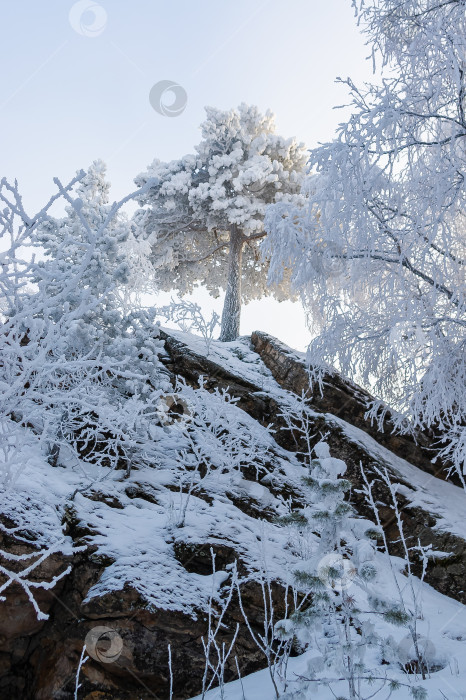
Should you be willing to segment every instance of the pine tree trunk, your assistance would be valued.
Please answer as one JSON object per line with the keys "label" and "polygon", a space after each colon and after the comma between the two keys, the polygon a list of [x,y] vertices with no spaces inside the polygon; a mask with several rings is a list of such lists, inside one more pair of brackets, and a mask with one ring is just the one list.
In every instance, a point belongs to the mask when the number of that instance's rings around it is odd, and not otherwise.
{"label": "pine tree trunk", "polygon": [[228,276],[225,299],[222,315],[220,340],[224,342],[234,341],[239,335],[240,327],[241,299],[241,277],[243,242],[242,233],[234,223],[230,229],[230,240],[228,264]]}

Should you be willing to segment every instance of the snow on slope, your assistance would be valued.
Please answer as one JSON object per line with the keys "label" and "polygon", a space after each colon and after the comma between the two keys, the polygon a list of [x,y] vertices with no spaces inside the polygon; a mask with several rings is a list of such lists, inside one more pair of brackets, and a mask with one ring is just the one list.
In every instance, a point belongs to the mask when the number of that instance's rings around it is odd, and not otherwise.
{"label": "snow on slope", "polygon": [[[212,473],[202,486],[213,498],[211,503],[194,495],[183,528],[173,528],[173,522],[181,503],[173,468],[174,439],[167,433],[159,433],[161,463],[154,469],[135,470],[127,480],[122,480],[122,472],[104,473],[75,462],[63,467],[51,467],[44,458],[37,438],[28,431],[18,429],[18,448],[10,488],[0,492],[0,512],[15,521],[20,528],[35,532],[38,545],[48,546],[59,539],[64,541],[64,550],[71,552],[71,539],[62,534],[63,509],[74,493],[73,503],[77,516],[89,529],[88,543],[97,547],[97,552],[112,560],[101,578],[89,592],[88,599],[120,588],[129,581],[150,605],[188,612],[207,607],[209,597],[226,579],[226,571],[205,577],[189,572],[173,557],[173,542],[196,543],[234,541],[252,571],[265,561],[271,576],[287,581],[292,562],[288,541],[289,533],[270,522],[261,523],[238,510],[225,494],[228,489],[238,498],[251,498],[271,512],[282,513],[284,506],[263,483],[248,481],[239,473],[230,474]],[[428,700],[466,699],[466,606],[442,595],[426,584],[422,584],[423,617],[418,630],[433,643],[432,660],[442,668],[421,684],[428,690]],[[437,527],[464,537],[464,518],[466,495],[457,487],[427,475],[382,447],[364,432],[328,414],[325,418],[341,428],[350,440],[361,445],[375,460],[386,464],[414,488],[401,487],[413,505],[420,505],[438,517]],[[258,386],[281,401],[286,401],[287,393],[279,387],[256,353],[250,350],[247,341],[241,339],[233,343],[212,343],[209,359]],[[220,690],[209,691],[205,700],[272,700],[275,695],[266,669],[226,686],[223,696]],[[241,411],[243,420],[251,424],[265,445],[272,449],[275,469],[297,484],[303,474],[303,468],[292,455],[277,447],[268,432]],[[395,596],[395,588],[385,556],[379,554],[381,574],[376,584],[389,596]],[[196,336],[169,331],[196,353],[205,355],[204,342]],[[288,681],[305,672],[309,654],[289,660]],[[376,626],[402,644],[406,630],[393,628],[377,620]],[[311,697],[323,700],[335,698],[326,688],[320,688]],[[136,487],[152,496],[150,500],[136,496],[127,487]],[[392,696],[404,700],[409,697],[408,690],[399,690]],[[364,594],[355,584],[354,595],[364,603]],[[420,683],[399,671],[400,681]],[[384,667],[377,667],[379,660],[373,657],[374,668],[383,673]],[[344,686],[333,688],[344,695]],[[402,586],[407,580],[398,573]],[[120,507],[109,505],[113,499]],[[386,689],[379,697],[388,697]]]}
{"label": "snow on slope", "polygon": [[[398,677],[401,683],[419,684],[426,688],[429,700],[466,700],[466,606],[441,594],[425,583],[421,583],[423,618],[419,626],[419,632],[428,642],[433,661],[444,667],[425,681],[399,672]],[[436,529],[445,530],[464,538],[464,514],[466,510],[466,494],[461,488],[425,473],[380,445],[370,436],[358,428],[330,414],[326,414],[326,420],[341,428],[348,438],[365,449],[378,464],[386,464],[390,470],[412,485],[412,490],[404,485],[397,487],[413,506],[420,506],[437,517]],[[286,405],[289,395],[278,384],[255,352],[250,350],[248,338],[231,343],[212,343],[209,356],[212,361],[253,383]],[[224,689],[215,689],[206,693],[205,700],[274,700],[275,694],[268,671],[264,669],[245,678],[227,684]],[[396,598],[396,588],[384,555],[379,555],[380,574],[376,585],[390,597]],[[170,330],[170,332],[193,351],[201,355],[205,354],[204,342],[198,337]],[[289,660],[287,677],[291,681],[299,675],[305,675],[308,654]],[[375,623],[380,632],[393,636],[397,642],[405,644],[406,631],[379,622]],[[320,687],[309,696],[318,700],[334,700],[335,696],[328,688]],[[403,688],[392,696],[405,700],[412,697],[408,688]],[[345,693],[344,683],[333,687],[335,693]],[[402,586],[406,586],[406,579],[399,574],[398,578]],[[386,698],[390,692],[386,688],[378,697]],[[375,670],[378,659],[373,659]],[[368,696],[375,689],[368,689]],[[378,669],[383,674],[384,666]]]}
{"label": "snow on slope", "polygon": [[[426,650],[426,655],[433,667],[442,666],[439,671],[431,672],[425,681],[420,676],[390,669],[388,676],[406,685],[392,694],[393,700],[407,700],[412,698],[409,685],[422,686],[427,692],[427,700],[466,700],[466,606],[459,603],[439,593],[427,584],[420,584],[423,617],[418,626],[419,642]],[[268,668],[239,680],[226,684],[223,690],[219,688],[208,691],[204,700],[276,700]],[[396,589],[385,555],[379,554],[377,561],[380,572],[375,584],[379,593],[396,600]],[[321,686],[313,689],[311,683],[306,695],[296,696],[301,700],[333,700],[337,697],[347,698],[348,686],[344,683],[333,684],[331,690]],[[406,633],[406,628],[394,627],[381,621],[379,617],[366,616],[375,626],[376,632],[394,638],[396,643],[404,648],[411,648],[412,643]],[[300,677],[306,677],[307,665],[313,654],[307,652],[289,660],[286,674],[288,691],[293,690],[294,682]],[[388,670],[371,650],[364,659],[376,675],[383,676]],[[355,583],[350,591],[364,610],[364,594]],[[370,697],[381,683],[372,685],[365,685],[363,696]],[[390,696],[389,690],[386,685],[375,697],[385,700]],[[398,572],[397,578],[403,588],[407,585],[406,578]],[[400,570],[403,563],[392,556],[392,561]],[[286,687],[282,679],[278,684],[281,691]]]}
{"label": "snow on slope", "polygon": [[[137,590],[149,606],[192,613],[196,608],[207,609],[212,589],[211,577],[190,573],[174,557],[174,546],[177,541],[187,544],[228,543],[241,553],[248,570],[258,571],[262,561],[274,580],[285,579],[292,558],[286,547],[288,532],[274,523],[264,521],[258,530],[257,520],[238,509],[232,501],[248,500],[273,516],[285,513],[284,502],[272,494],[267,485],[245,479],[239,471],[223,473],[216,469],[202,481],[202,490],[211,496],[207,501],[192,494],[184,525],[180,527],[175,524],[186,498],[179,491],[179,476],[176,472],[176,451],[180,446],[176,432],[159,428],[154,430],[157,441],[158,461],[154,468],[134,469],[128,479],[123,478],[124,472],[96,469],[75,459],[67,462],[66,468],[49,466],[36,437],[23,430],[20,439],[28,438],[28,445],[17,456],[24,466],[11,489],[0,494],[0,512],[12,518],[21,527],[40,534],[46,545],[63,540],[71,544],[70,538],[63,535],[61,524],[65,508],[73,508],[75,520],[88,532],[85,543],[97,548],[96,555],[111,560],[99,580],[89,591],[87,600],[122,589],[126,582]],[[287,483],[297,486],[305,471],[293,455],[276,445],[270,433],[247,414],[233,404],[227,406],[233,424],[235,415],[250,430],[273,466],[275,480],[286,477]],[[145,498],[132,495],[131,487],[136,487]],[[218,572],[215,579],[222,583],[225,573]]]}
{"label": "snow on slope", "polygon": [[[359,445],[379,463],[386,464],[393,472],[412,485],[412,490],[404,485],[397,487],[413,506],[420,506],[437,517],[436,529],[445,530],[462,538],[465,538],[464,517],[466,510],[466,493],[462,488],[426,473],[390,451],[365,432],[332,414],[325,414],[326,421],[342,429],[345,435],[355,444]],[[235,374],[259,386],[270,395],[274,395],[278,401],[286,404],[289,400],[289,393],[280,387],[257,353],[250,349],[248,337],[229,343],[212,342],[209,359]],[[170,334],[177,338],[195,352],[201,355],[205,354],[205,345],[202,338],[190,334],[169,330]]]}
{"label": "snow on slope", "polygon": [[369,454],[373,457],[375,462],[386,465],[393,473],[397,474],[405,481],[409,482],[413,488],[402,485],[397,485],[397,491],[403,494],[414,507],[419,506],[436,517],[437,521],[435,529],[450,532],[462,538],[466,535],[464,523],[466,510],[466,493],[464,489],[422,471],[382,446],[374,439],[363,431],[330,414],[325,415],[329,422],[342,428],[343,432],[353,443],[358,444]]}

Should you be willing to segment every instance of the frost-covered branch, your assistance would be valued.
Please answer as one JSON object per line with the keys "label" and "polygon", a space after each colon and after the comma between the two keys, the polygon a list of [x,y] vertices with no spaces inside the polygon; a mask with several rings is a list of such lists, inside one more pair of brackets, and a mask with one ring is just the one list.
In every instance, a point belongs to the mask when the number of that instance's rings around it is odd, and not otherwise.
{"label": "frost-covered branch", "polygon": [[205,344],[207,356],[208,357],[215,330],[219,323],[220,316],[214,311],[211,314],[210,319],[205,317],[202,312],[201,307],[196,303],[182,299],[176,302],[172,299],[170,306],[159,308],[158,312],[164,315],[167,320],[176,322],[183,331],[197,333],[201,335]]}
{"label": "frost-covered branch", "polygon": [[[69,543],[63,538],[42,550],[24,554],[13,554],[4,550],[0,550],[0,558],[9,564],[0,564],[0,574],[5,580],[0,586],[0,601],[6,601],[4,593],[11,585],[15,584],[22,588],[35,611],[38,620],[47,620],[49,616],[41,610],[34,596],[34,591],[38,589],[49,590],[53,589],[60,580],[68,575],[71,570],[70,566],[49,580],[36,580],[29,578],[41,566],[44,561],[54,554],[62,552],[66,554],[70,553]],[[84,550],[85,546],[71,549],[74,553]],[[21,564],[25,564],[24,568],[20,568]]]}
{"label": "frost-covered branch", "polygon": [[243,417],[242,413],[235,405],[237,399],[231,397],[227,391],[216,389],[211,394],[205,387],[202,375],[199,389],[192,388],[183,380],[178,381],[173,398],[174,405],[182,407],[182,414],[175,413],[176,418],[171,427],[179,448],[176,455],[180,499],[176,527],[184,527],[190,499],[211,477],[219,479],[226,475],[231,479],[241,478],[241,470],[251,464],[255,464],[257,469],[267,459],[268,447]]}

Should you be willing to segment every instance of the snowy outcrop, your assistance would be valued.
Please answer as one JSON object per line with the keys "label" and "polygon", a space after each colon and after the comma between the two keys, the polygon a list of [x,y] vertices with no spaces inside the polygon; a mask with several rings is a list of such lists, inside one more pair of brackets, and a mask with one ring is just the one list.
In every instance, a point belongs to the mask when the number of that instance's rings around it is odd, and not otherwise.
{"label": "snowy outcrop", "polygon": [[311,391],[309,387],[309,378],[304,355],[292,350],[276,339],[263,332],[254,332],[251,337],[252,346],[272,373],[277,382],[287,390],[299,394],[303,391],[310,397],[313,405],[318,411],[332,414],[361,429],[397,455],[431,474],[442,478],[446,478],[445,467],[441,462],[433,464],[434,452],[428,437],[418,430],[412,435],[401,435],[393,432],[392,414],[388,406],[382,418],[382,430],[372,421],[365,416],[373,397],[364,389],[329,368],[322,381],[322,390],[317,386]]}
{"label": "snowy outcrop", "polygon": [[[205,663],[202,639],[208,632],[208,609],[219,611],[230,596],[217,642],[230,644],[238,627],[234,649],[225,666],[225,681],[237,678],[237,662],[243,677],[265,666],[264,655],[256,648],[241,611],[235,581],[239,581],[243,608],[253,631],[260,634],[264,623],[263,580],[270,581],[276,621],[284,617],[293,549],[289,541],[289,531],[278,524],[278,518],[288,512],[288,505],[303,507],[305,498],[301,480],[307,471],[296,456],[300,440],[287,429],[282,414],[304,387],[303,359],[262,333],[230,343],[212,342],[208,358],[201,338],[174,331],[161,331],[165,352],[159,357],[173,386],[166,410],[154,422],[154,462],[127,473],[123,470],[87,472],[86,480],[76,465],[51,466],[28,441],[24,465],[13,490],[0,495],[0,514],[5,527],[16,530],[3,536],[2,549],[13,553],[45,547],[61,538],[64,544],[36,574],[41,581],[48,581],[71,568],[52,590],[41,593],[37,600],[49,619],[38,622],[23,589],[12,583],[0,630],[0,695],[16,700],[60,700],[74,697],[77,669],[86,636],[98,627],[114,630],[122,644],[116,663],[91,655],[80,670],[79,700],[170,697],[169,645],[172,662],[174,699],[185,700],[201,692]],[[336,375],[325,385],[324,398],[316,396],[312,403],[310,440],[312,448],[324,437],[331,455],[346,462],[345,478],[351,482],[351,500],[359,515],[372,518],[362,493],[361,464],[369,478],[376,477],[376,468],[386,468],[396,488],[407,532],[433,548],[425,580],[440,592],[465,604],[466,546],[462,524],[466,496],[461,489],[426,472],[427,453],[407,439],[379,433],[363,422],[365,393]],[[199,426],[204,413],[211,425],[220,422],[211,453],[206,446],[198,466],[180,473],[175,458],[184,438],[182,418],[196,405]],[[397,530],[386,489],[380,481],[375,484],[374,494],[380,504],[388,539],[397,541]],[[237,443],[223,441],[222,427],[242,436],[254,450],[239,455]],[[197,480],[191,492],[189,478],[194,472]],[[189,491],[189,507],[181,514]],[[222,400],[224,389],[232,400]],[[179,424],[179,436],[170,428]]]}

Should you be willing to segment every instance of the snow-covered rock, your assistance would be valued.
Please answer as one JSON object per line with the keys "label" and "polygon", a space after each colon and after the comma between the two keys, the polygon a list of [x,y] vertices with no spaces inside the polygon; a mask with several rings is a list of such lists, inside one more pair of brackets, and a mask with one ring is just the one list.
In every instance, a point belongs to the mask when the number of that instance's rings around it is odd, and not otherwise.
{"label": "snow-covered rock", "polygon": [[[12,583],[0,605],[0,696],[41,700],[74,698],[77,671],[84,642],[90,657],[80,668],[78,699],[170,698],[169,653],[172,661],[174,699],[184,700],[200,693],[205,666],[203,642],[209,630],[209,609],[219,612],[228,600],[217,642],[229,645],[239,625],[234,648],[225,665],[225,681],[237,679],[237,662],[243,677],[266,666],[264,656],[254,643],[242,613],[234,581],[239,579],[243,609],[256,636],[264,632],[264,580],[270,581],[276,621],[283,619],[285,606],[293,604],[285,588],[290,583],[297,542],[290,542],[290,530],[278,525],[275,518],[288,512],[287,502],[299,507],[305,505],[301,478],[307,473],[295,454],[301,449],[280,415],[301,388],[289,378],[302,375],[303,359],[261,334],[231,343],[212,343],[208,358],[200,338],[175,331],[162,331],[166,351],[161,358],[174,385],[181,379],[186,382],[186,398],[178,402],[175,388],[167,411],[154,420],[155,461],[152,467],[108,472],[68,461],[62,454],[61,466],[51,467],[30,434],[25,442],[24,464],[13,487],[0,495],[0,515],[5,529],[0,549],[6,552],[41,551],[59,541],[61,546],[35,573],[35,580],[46,582],[70,569],[52,590],[38,589],[37,603],[49,619],[38,621],[25,589]],[[361,516],[371,518],[361,490],[360,463],[374,477],[374,467],[386,467],[396,488],[407,530],[423,544],[433,544],[426,579],[437,591],[424,584],[430,608],[464,615],[466,554],[462,517],[466,504],[466,496],[460,488],[421,469],[426,454],[421,450],[417,467],[404,459],[406,442],[398,450],[395,436],[380,434],[362,422],[364,397],[357,387],[337,377],[334,390],[314,399],[311,444],[316,445],[324,435],[332,458],[344,460],[352,487],[351,500]],[[207,468],[192,492],[184,518],[180,519],[187,488],[176,461],[183,434],[172,429],[191,409],[189,391],[202,384],[213,417],[220,405],[225,431],[236,429],[254,449],[235,462],[233,452],[211,449],[212,468]],[[106,628],[122,643],[112,664],[91,645],[95,629]],[[384,484],[377,484],[376,491],[389,540],[399,539]],[[445,628],[451,655],[466,636],[454,619]],[[277,366],[284,366],[279,353],[284,352],[289,367],[278,377]],[[225,390],[236,400],[221,404],[220,391]],[[245,695],[260,700],[272,698],[263,682],[264,695]],[[342,407],[343,386],[348,404]],[[400,554],[399,545],[393,544],[393,554]],[[299,670],[299,659],[292,659],[293,667]]]}

